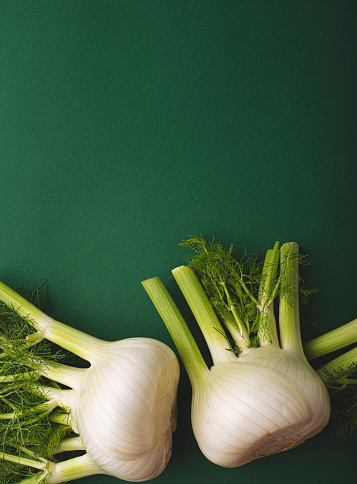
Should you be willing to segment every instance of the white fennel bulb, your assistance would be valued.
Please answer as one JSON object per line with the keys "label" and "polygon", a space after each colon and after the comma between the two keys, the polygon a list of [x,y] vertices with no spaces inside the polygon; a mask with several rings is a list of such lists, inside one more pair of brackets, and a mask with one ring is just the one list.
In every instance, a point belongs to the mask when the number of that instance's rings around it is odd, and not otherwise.
{"label": "white fennel bulb", "polygon": [[[27,343],[17,341],[18,350],[3,337],[1,361],[14,360],[17,351],[21,351],[22,366],[16,375],[17,380],[21,379],[26,367],[31,368],[33,376],[23,388],[25,393],[41,394],[45,402],[41,404],[53,425],[70,427],[65,437],[59,441],[55,452],[82,450],[84,455],[58,462],[45,456],[38,462],[41,457],[31,448],[22,448],[20,454],[15,455],[11,452],[3,452],[3,461],[14,463],[16,459],[23,469],[31,467],[39,470],[34,476],[25,478],[22,483],[34,484],[43,478],[47,484],[55,484],[94,474],[107,474],[127,481],[140,482],[157,477],[165,468],[171,455],[172,435],[176,425],[176,395],[179,376],[179,366],[176,356],[170,348],[157,340],[146,338],[132,338],[114,342],[107,342],[88,335],[49,317],[2,283],[0,287],[0,299],[37,331],[28,334]],[[89,362],[89,368],[77,368],[59,363],[50,363],[36,354],[36,347],[41,351],[41,343],[47,340],[61,346]],[[0,379],[0,384],[13,384],[13,378],[11,382]],[[8,423],[12,423],[9,412]]]}
{"label": "white fennel bulb", "polygon": [[301,443],[307,439],[317,434],[325,427],[328,422],[330,414],[330,402],[325,384],[316,371],[311,366],[306,359],[304,355],[298,355],[285,350],[268,346],[257,348],[251,348],[239,358],[239,362],[253,362],[261,366],[266,366],[295,382],[307,401],[310,414],[309,418],[305,425],[300,429],[301,437]]}
{"label": "white fennel bulb", "polygon": [[291,447],[291,443],[301,440],[301,428],[309,421],[311,413],[303,394],[298,386],[291,380],[277,373],[268,367],[260,368],[254,364],[231,361],[216,364],[208,372],[203,385],[194,385],[192,407],[192,426],[197,441],[204,455],[213,462],[224,467],[237,467],[257,458]]}
{"label": "white fennel bulb", "polygon": [[[200,238],[195,238],[187,244],[195,250],[195,257],[190,261],[193,268],[182,266],[171,271],[204,335],[214,363],[208,368],[184,320],[160,280],[155,278],[143,282],[144,287],[158,310],[172,336],[187,370],[192,386],[192,426],[197,443],[205,456],[214,463],[226,467],[237,467],[259,458],[295,447],[320,432],[328,422],[330,414],[330,403],[328,393],[322,380],[309,364],[303,352],[300,333],[298,298],[298,247],[296,243],[284,244],[280,250],[277,243],[272,251],[268,251],[264,264],[259,268],[256,259],[233,261],[231,250],[225,252],[221,246],[207,243]],[[273,307],[274,298],[280,294],[279,323],[280,333],[278,338]],[[217,314],[227,328],[225,333]],[[256,335],[253,347],[252,334]]]}

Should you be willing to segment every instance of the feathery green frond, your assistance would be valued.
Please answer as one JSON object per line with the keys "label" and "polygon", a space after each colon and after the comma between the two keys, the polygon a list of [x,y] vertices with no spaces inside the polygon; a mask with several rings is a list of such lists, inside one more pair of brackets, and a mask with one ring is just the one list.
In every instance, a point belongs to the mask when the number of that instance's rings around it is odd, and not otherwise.
{"label": "feathery green frond", "polygon": [[180,244],[195,252],[189,258],[188,263],[198,277],[212,305],[223,323],[228,314],[232,314],[237,331],[249,334],[255,331],[258,311],[256,294],[259,286],[262,268],[262,263],[256,254],[245,253],[239,260],[236,256],[232,245],[228,248],[224,248],[221,244],[214,242],[207,242],[201,237],[193,236]]}
{"label": "feathery green frond", "polygon": [[[14,308],[0,302],[0,473],[3,482],[7,484],[17,483],[22,479],[36,475],[30,467],[5,459],[1,459],[5,454],[21,458],[30,455],[36,460],[42,458],[51,459],[61,440],[72,432],[69,426],[50,421],[49,416],[57,405],[49,401],[40,389],[56,384],[41,376],[40,368],[53,366],[66,357],[64,353],[59,351],[50,341],[40,339],[35,343],[26,338],[36,332],[31,321],[27,318],[19,315]],[[25,293],[32,302],[43,307],[45,303],[45,286],[41,286]]]}
{"label": "feathery green frond", "polygon": [[330,422],[340,440],[343,440],[348,437],[356,434],[357,424],[357,361],[353,363],[324,371],[323,374],[324,381],[330,393],[332,412]]}

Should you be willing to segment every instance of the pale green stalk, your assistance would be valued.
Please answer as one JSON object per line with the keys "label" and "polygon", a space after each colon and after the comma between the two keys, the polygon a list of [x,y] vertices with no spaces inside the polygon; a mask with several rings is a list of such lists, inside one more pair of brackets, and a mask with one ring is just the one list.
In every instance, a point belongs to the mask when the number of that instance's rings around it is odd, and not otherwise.
{"label": "pale green stalk", "polygon": [[[42,416],[50,414],[58,405],[57,401],[49,400],[48,402],[42,403],[36,406],[31,408],[32,415],[35,415],[40,413]],[[0,420],[13,420],[19,417],[24,415],[24,413],[18,410],[9,402],[3,398],[3,400],[7,402],[16,412],[6,413],[0,414]],[[37,418],[34,419],[37,420]],[[0,456],[1,458],[1,453]]]}
{"label": "pale green stalk", "polygon": [[39,376],[38,371],[31,371],[27,372],[24,372],[15,374],[7,375],[0,376],[0,383],[20,382],[20,381],[23,382],[27,380],[29,381],[35,379]]}
{"label": "pale green stalk", "polygon": [[212,358],[214,364],[222,362],[235,360],[236,358],[232,352],[226,350],[231,348],[229,348],[226,337],[224,335],[224,330],[215,313],[197,277],[192,269],[186,266],[180,266],[173,270],[172,273],[192,312],[201,330],[209,348]]}
{"label": "pale green stalk", "polygon": [[274,298],[275,297],[273,284],[275,280],[279,263],[279,242],[276,242],[274,248],[267,251],[264,263],[259,291],[258,295],[259,309],[261,313],[258,331],[258,337],[260,346],[264,346],[268,344],[278,347],[279,345],[276,323],[273,310]]}
{"label": "pale green stalk", "polygon": [[85,448],[83,445],[81,438],[78,436],[76,437],[72,437],[63,439],[60,444],[58,448],[56,449],[56,453],[85,450]]}
{"label": "pale green stalk", "polygon": [[37,477],[35,476],[21,480],[18,484],[39,484],[44,481],[44,480],[46,477],[46,475],[42,474],[41,476]]}
{"label": "pale green stalk", "polygon": [[69,407],[68,403],[72,390],[57,388],[42,385],[37,387],[36,388],[34,384],[34,390],[41,394],[50,401],[56,402],[56,406],[60,407],[67,410]]}
{"label": "pale green stalk", "polygon": [[348,365],[356,363],[357,359],[357,346],[343,354],[324,365],[323,367],[318,370],[319,375],[323,375],[324,372],[333,370],[339,368],[348,366]]}
{"label": "pale green stalk", "polygon": [[285,350],[293,353],[305,359],[301,338],[299,312],[299,278],[298,274],[299,262],[299,249],[297,243],[284,243],[280,250],[280,258],[281,276],[284,280],[285,290],[281,292],[279,304],[279,317],[280,339],[281,347]]}
{"label": "pale green stalk", "polygon": [[47,366],[43,364],[41,366],[41,374],[46,377],[56,382],[67,386],[73,389],[80,388],[83,378],[87,370],[86,368],[78,368],[62,364],[55,363],[57,364]]}
{"label": "pale green stalk", "polygon": [[55,464],[51,463],[51,473],[48,477],[46,484],[59,484],[63,482],[70,481],[81,478],[99,474],[103,474],[103,470],[96,465],[92,460],[86,452],[84,455],[72,458]]}
{"label": "pale green stalk", "polygon": [[7,460],[29,466],[43,471],[39,476],[35,476],[22,480],[17,484],[36,484],[45,480],[46,484],[58,484],[77,479],[103,473],[103,472],[91,459],[87,454],[73,458],[57,463],[51,461],[43,460],[39,462],[31,459],[21,458],[15,457],[4,453],[4,458]]}
{"label": "pale green stalk", "polygon": [[204,373],[208,371],[207,365],[204,361],[199,349],[187,325],[174,302],[160,279],[157,277],[141,282],[143,286],[160,315],[170,334],[180,355],[191,382],[198,381],[203,378]]}
{"label": "pale green stalk", "polygon": [[48,416],[49,421],[60,424],[70,426],[71,428],[71,415],[68,413],[54,413]]}
{"label": "pale green stalk", "polygon": [[304,351],[307,358],[309,360],[331,353],[357,342],[357,319],[354,320],[344,325],[309,341],[304,344]]}
{"label": "pale green stalk", "polygon": [[244,344],[244,347],[248,346],[250,342],[249,337],[248,329],[240,317],[236,308],[233,303],[232,299],[225,282],[221,282],[226,296],[229,309],[233,317],[235,324],[230,324],[230,321],[224,321],[226,325],[228,324],[230,327],[228,328],[231,334],[236,341],[240,341],[240,345]]}
{"label": "pale green stalk", "polygon": [[94,363],[96,359],[102,357],[104,351],[103,341],[58,321],[52,320],[51,324],[45,329],[44,337],[49,340],[65,349],[90,362],[90,363]]}
{"label": "pale green stalk", "polygon": [[242,351],[246,348],[250,346],[250,339],[247,335],[249,334],[245,331],[243,332],[237,329],[236,322],[232,314],[227,311],[227,314],[221,317],[223,323],[226,328],[230,334],[235,344],[236,344],[240,351]]}
{"label": "pale green stalk", "polygon": [[27,318],[38,332],[30,335],[28,339],[35,342],[44,338],[70,351],[80,357],[92,363],[96,358],[101,356],[103,341],[55,320],[45,314],[24,298],[0,281],[0,300],[15,310],[19,315]]}
{"label": "pale green stalk", "polygon": [[9,454],[5,453],[1,453],[1,458],[10,462],[12,462],[21,465],[30,467],[41,470],[44,470],[46,466],[47,462],[47,461],[43,459],[39,460],[35,460],[23,457],[16,456]]}
{"label": "pale green stalk", "polygon": [[4,302],[7,306],[12,307],[16,310],[19,315],[28,319],[34,322],[35,328],[40,331],[47,327],[47,325],[51,323],[52,318],[43,313],[40,309],[37,308],[27,300],[21,296],[9,287],[4,284],[5,283],[0,282],[0,300]]}

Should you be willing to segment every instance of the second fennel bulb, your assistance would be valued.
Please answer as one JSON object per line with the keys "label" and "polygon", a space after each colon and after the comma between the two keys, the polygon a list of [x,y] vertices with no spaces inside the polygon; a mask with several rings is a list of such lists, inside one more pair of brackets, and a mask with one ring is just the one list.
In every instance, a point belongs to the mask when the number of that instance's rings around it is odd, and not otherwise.
{"label": "second fennel bulb", "polygon": [[[192,268],[184,266],[176,268],[172,272],[200,327],[208,345],[213,361],[212,367],[208,368],[186,324],[168,293],[158,278],[150,279],[142,283],[158,310],[172,336],[184,363],[192,385],[192,426],[198,444],[204,455],[215,464],[226,467],[237,467],[259,458],[295,447],[322,430],[329,420],[330,412],[329,395],[322,380],[309,364],[303,352],[300,333],[298,301],[298,246],[294,242],[278,248],[278,244],[267,254],[256,295],[252,283],[254,266],[249,277],[243,278],[243,263],[237,269],[229,256],[225,265],[216,253],[210,260],[205,276],[213,287],[213,294],[209,300]],[[274,297],[280,293],[279,324],[280,333],[278,337],[273,308]],[[226,334],[209,301],[217,303],[219,315],[234,343],[228,343]],[[202,262],[210,255],[208,246],[203,245],[199,267],[207,268]],[[250,336],[254,323],[257,336],[254,346]],[[214,262],[220,267],[211,269]]]}

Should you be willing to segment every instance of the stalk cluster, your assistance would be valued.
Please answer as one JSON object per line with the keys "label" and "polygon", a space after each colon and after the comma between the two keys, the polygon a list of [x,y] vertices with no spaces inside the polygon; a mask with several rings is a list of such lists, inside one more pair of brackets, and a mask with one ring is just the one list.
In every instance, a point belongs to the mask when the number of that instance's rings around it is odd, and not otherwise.
{"label": "stalk cluster", "polygon": [[[338,359],[317,372],[311,367],[305,354],[300,332],[299,305],[299,264],[304,262],[296,243],[288,243],[279,248],[279,242],[267,254],[262,264],[256,256],[245,254],[241,261],[233,258],[233,248],[225,249],[217,243],[208,243],[200,237],[194,237],[183,243],[195,252],[187,266],[176,267],[172,274],[190,307],[207,343],[212,359],[212,367],[207,365],[187,325],[165,287],[158,278],[145,280],[143,285],[170,332],[188,373],[193,388],[192,405],[192,427],[199,446],[207,458],[216,464],[227,467],[238,467],[257,458],[295,447],[320,432],[328,423],[330,416],[330,398],[326,386],[331,386],[331,380],[340,382],[339,387],[352,383],[353,379],[342,379],[341,374],[347,374]],[[317,356],[318,341],[313,341],[305,348],[311,359]],[[341,329],[347,343],[352,343],[352,326],[356,332],[356,321],[346,330]],[[344,363],[356,360],[356,353],[346,355]],[[321,343],[326,354],[332,350]],[[304,290],[304,297],[314,290]],[[339,344],[334,337],[335,346],[341,345],[341,337]],[[340,373],[332,374],[337,367]],[[349,368],[355,368],[355,362]]]}

